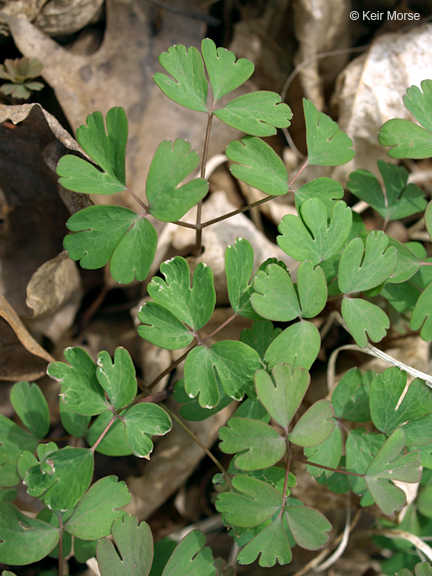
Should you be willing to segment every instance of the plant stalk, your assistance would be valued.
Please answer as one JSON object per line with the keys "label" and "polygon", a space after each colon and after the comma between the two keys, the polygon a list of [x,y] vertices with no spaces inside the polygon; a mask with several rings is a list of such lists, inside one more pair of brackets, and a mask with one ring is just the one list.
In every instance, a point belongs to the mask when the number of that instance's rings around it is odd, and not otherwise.
{"label": "plant stalk", "polygon": [[108,423],[106,427],[99,438],[98,439],[90,449],[93,455],[94,455],[96,449],[115,421],[118,415],[114,414],[113,415],[113,416],[109,423]]}
{"label": "plant stalk", "polygon": [[[215,102],[214,100],[210,111],[208,114],[208,119],[205,136],[203,150],[203,154],[201,168],[201,172],[200,177],[205,179],[206,166],[207,162],[210,137]],[[202,241],[202,229],[201,225],[202,205],[202,200],[200,200],[197,206],[196,231],[196,240],[195,253],[198,257],[201,251]]]}
{"label": "plant stalk", "polygon": [[322,469],[340,473],[342,474],[354,476],[364,478],[364,474],[360,474],[351,472],[344,470],[337,469],[314,463],[308,461],[298,457],[292,456],[292,459],[305,464],[308,465]]}

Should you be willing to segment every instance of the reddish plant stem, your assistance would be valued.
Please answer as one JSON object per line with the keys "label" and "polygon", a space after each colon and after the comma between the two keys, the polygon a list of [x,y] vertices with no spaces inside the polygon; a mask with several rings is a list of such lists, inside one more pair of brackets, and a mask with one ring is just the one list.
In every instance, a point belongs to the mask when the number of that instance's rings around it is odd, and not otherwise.
{"label": "reddish plant stem", "polygon": [[322,469],[340,473],[342,474],[354,476],[364,478],[364,474],[360,474],[351,472],[344,470],[337,469],[313,463],[298,457],[292,456],[292,459],[305,464],[308,465]]}
{"label": "reddish plant stem", "polygon": [[210,334],[201,340],[201,344],[203,344],[219,332],[224,328],[237,317],[236,313],[231,316],[225,321],[216,329]]}
{"label": "reddish plant stem", "polygon": [[117,417],[118,416],[114,413],[112,418],[98,439],[90,449],[93,455],[98,446],[105,436],[115,421]]}
{"label": "reddish plant stem", "polygon": [[148,207],[132,190],[128,187],[126,187],[126,189],[141,207],[144,209],[146,215],[147,213],[148,215]]}
{"label": "reddish plant stem", "polygon": [[[208,119],[204,142],[203,150],[203,154],[201,166],[201,172],[200,177],[205,179],[205,173],[207,161],[211,129],[213,117],[213,112],[215,104],[214,100],[210,111],[208,114]],[[199,255],[201,251],[202,239],[201,214],[202,216],[202,200],[200,200],[197,206],[196,231],[196,242],[195,251],[196,255]]]}
{"label": "reddish plant stem", "polygon": [[288,188],[289,188],[302,172],[307,166],[308,165],[308,161],[306,158],[306,160],[298,171],[294,176],[290,182],[289,181]]}

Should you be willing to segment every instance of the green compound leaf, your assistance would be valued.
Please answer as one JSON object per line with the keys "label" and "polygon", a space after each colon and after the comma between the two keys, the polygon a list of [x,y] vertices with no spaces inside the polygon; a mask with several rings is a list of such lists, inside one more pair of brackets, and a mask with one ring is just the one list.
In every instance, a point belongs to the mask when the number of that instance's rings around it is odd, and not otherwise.
{"label": "green compound leaf", "polygon": [[268,424],[270,421],[270,416],[267,411],[259,400],[251,400],[249,397],[240,404],[234,413],[234,417],[245,418],[249,418],[262,421]]}
{"label": "green compound leaf", "polygon": [[300,265],[297,271],[297,289],[299,294],[299,298],[301,310],[301,316],[304,318],[313,318],[319,314],[324,308],[327,302],[328,295],[326,279],[322,268],[319,266],[314,267],[311,261],[303,261]]}
{"label": "green compound leaf", "polygon": [[147,219],[141,217],[134,212],[122,206],[100,205],[90,207],[75,213],[67,222],[68,229],[77,234],[67,235],[64,240],[64,246],[72,260],[79,260],[82,267],[86,269],[94,269],[101,268],[111,260],[110,271],[113,279],[121,283],[129,283],[136,279],[140,281],[145,280],[152,264],[157,244],[157,232]]}
{"label": "green compound leaf", "polygon": [[155,435],[163,435],[171,430],[172,424],[171,419],[165,410],[156,404],[145,403],[141,403],[133,406],[122,415],[125,425],[126,440],[136,456],[149,459],[149,456],[153,449],[153,443],[150,436]]}
{"label": "green compound leaf", "polygon": [[283,217],[278,229],[282,236],[277,236],[277,242],[281,249],[298,261],[309,260],[315,265],[336,255],[345,244],[351,230],[352,222],[352,211],[344,202],[338,201],[334,205],[330,222],[328,224],[326,205],[318,198],[312,198],[304,201],[300,209],[300,218],[293,215],[287,215]]}
{"label": "green compound leaf", "polygon": [[[110,456],[124,456],[132,454],[133,452],[126,440],[124,424],[120,419],[116,419],[109,429],[103,439],[98,445],[96,449],[97,452]],[[106,411],[97,417],[87,433],[86,438],[90,446],[93,446],[107,426],[113,415],[110,409]]]}
{"label": "green compound leaf", "polygon": [[20,480],[17,471],[17,461],[23,451],[34,452],[38,443],[38,439],[24,430],[11,420],[0,414],[0,486],[5,487],[12,487],[18,484]]}
{"label": "green compound leaf", "polygon": [[268,519],[281,509],[282,503],[282,494],[277,490],[266,483],[251,477],[245,476],[235,476],[232,480],[232,485],[237,492],[222,493],[217,496],[216,505],[216,509],[223,514],[225,522],[232,525],[242,527],[250,527],[257,526]]}
{"label": "green compound leaf", "polygon": [[0,505],[0,562],[4,564],[15,565],[24,565],[36,562],[48,555],[56,546],[60,537],[60,533],[58,529],[45,522],[35,519],[30,518],[22,513],[12,504],[8,502],[2,502]]}
{"label": "green compound leaf", "polygon": [[209,320],[213,312],[216,300],[212,270],[206,264],[198,263],[193,276],[193,285],[191,289],[189,266],[185,259],[178,256],[161,264],[160,269],[166,280],[154,276],[148,287],[148,292],[155,302],[170,311],[177,318],[195,330],[201,329]]}
{"label": "green compound leaf", "polygon": [[366,170],[358,170],[350,174],[350,179],[347,184],[348,189],[356,196],[374,208],[386,221],[391,220],[397,220],[425,210],[426,202],[423,191],[419,187],[414,184],[408,184],[409,172],[403,167],[388,163],[378,160],[378,167],[383,179],[385,188],[385,193],[374,174]]}
{"label": "green compound leaf", "polygon": [[167,52],[163,52],[159,57],[159,61],[162,66],[175,80],[175,82],[163,73],[157,73],[153,76],[155,82],[165,95],[186,108],[197,111],[207,112],[207,100],[208,84],[205,74],[203,60],[197,48],[191,46],[188,50],[182,45],[176,45],[169,48]]}
{"label": "green compound leaf", "polygon": [[383,433],[389,435],[397,428],[402,428],[406,435],[406,446],[416,446],[427,444],[432,436],[432,395],[430,389],[419,378],[410,383],[409,387],[401,402],[400,400],[407,384],[407,373],[395,367],[391,367],[376,376],[372,382],[370,394],[370,406],[373,423]]}
{"label": "green compound leaf", "polygon": [[277,364],[272,371],[272,377],[264,370],[257,371],[254,376],[256,392],[263,405],[274,420],[286,430],[299,407],[309,386],[310,380],[310,375],[304,368],[298,367],[294,370],[289,364]]}
{"label": "green compound leaf", "polygon": [[384,311],[377,306],[363,299],[345,297],[342,301],[342,305],[341,309],[343,318],[345,321],[351,334],[359,347],[365,348],[368,342],[367,335],[372,342],[380,342],[385,336],[387,331],[390,326],[390,320]]}
{"label": "green compound leaf", "polygon": [[[305,448],[304,452],[309,462],[333,468],[337,468],[339,464],[342,453],[342,435],[339,427],[335,426],[334,430],[328,438],[322,443],[315,447],[311,447]],[[313,466],[306,466],[307,471],[312,477],[317,478],[323,474],[327,477],[331,476],[333,472],[328,470],[324,470]]]}
{"label": "green compound leaf", "polygon": [[110,356],[106,351],[100,352],[98,356],[96,375],[99,383],[106,393],[112,405],[115,409],[119,409],[129,404],[134,399],[137,392],[137,384],[134,366],[130,354],[126,349],[120,347],[115,350],[114,359],[113,363]]}
{"label": "green compound leaf", "polygon": [[363,375],[359,369],[354,368],[345,373],[333,392],[331,399],[332,404],[337,418],[343,418],[355,422],[367,422],[372,420],[369,405],[369,401],[371,382],[375,374],[371,369]]}
{"label": "green compound leaf", "polygon": [[379,294],[384,297],[391,306],[401,314],[408,311],[413,311],[421,293],[416,287],[408,283],[396,284],[390,284],[385,285]]}
{"label": "green compound leaf", "polygon": [[432,80],[425,80],[421,82],[421,89],[416,86],[411,86],[403,98],[405,106],[413,115],[423,127],[423,128],[409,121],[400,119],[394,119],[387,122],[381,127],[378,138],[381,145],[392,147],[388,154],[391,158],[426,158],[431,156],[432,152],[432,125],[430,120],[432,111],[432,96],[431,92],[432,84]]}
{"label": "green compound leaf", "polygon": [[174,144],[170,141],[163,141],[158,147],[151,163],[146,184],[146,193],[149,203],[149,213],[159,220],[166,222],[174,222],[182,217],[208,193],[208,182],[202,178],[196,178],[179,187],[179,184],[199,165],[199,157],[196,151],[191,151],[191,144],[184,139],[177,139]]}
{"label": "green compound leaf", "polygon": [[387,440],[381,448],[369,466],[366,472],[365,479],[366,484],[375,502],[385,514],[391,516],[395,511],[399,511],[405,504],[405,493],[399,488],[390,483],[389,480],[396,480],[404,482],[417,482],[421,479],[420,458],[418,452],[411,452],[402,456],[399,456],[405,445],[405,433],[402,428],[397,428]]}
{"label": "green compound leaf", "polygon": [[263,530],[250,542],[240,551],[236,558],[239,563],[243,565],[252,563],[259,557],[259,565],[263,567],[273,567],[278,562],[281,566],[291,562],[292,558],[291,548],[288,534],[282,518],[277,518],[275,521]]}
{"label": "green compound leaf", "polygon": [[86,541],[75,537],[74,540],[74,555],[77,562],[81,563],[85,563],[87,560],[96,556],[96,550],[97,540],[91,541]]}
{"label": "green compound leaf", "polygon": [[202,408],[199,404],[198,398],[190,398],[186,392],[184,386],[184,380],[182,379],[176,382],[173,396],[176,402],[183,404],[180,408],[180,414],[185,420],[194,421],[202,421],[217,413],[227,406],[232,403],[232,399],[226,395],[219,381],[217,383],[220,396],[220,400],[217,406],[211,409]]}
{"label": "green compound leaf", "polygon": [[309,165],[328,166],[335,166],[347,163],[354,157],[355,153],[352,147],[352,141],[344,132],[340,131],[337,124],[328,116],[323,113],[319,113],[313,103],[309,100],[303,98],[303,104],[306,126],[306,134],[308,154],[307,162]]}
{"label": "green compound leaf", "polygon": [[64,349],[64,356],[69,365],[62,362],[56,362],[49,364],[47,372],[50,377],[59,381],[62,385],[62,392],[60,396],[67,405],[67,407],[78,414],[89,416],[100,414],[107,409],[107,402],[102,388],[99,384],[96,375],[96,366],[86,351],[78,347]]}
{"label": "green compound leaf", "polygon": [[254,66],[252,62],[244,58],[236,59],[234,54],[224,48],[217,48],[214,42],[211,39],[207,38],[202,41],[201,49],[209,77],[213,93],[213,98],[216,101],[236,89],[252,76],[254,70]]}
{"label": "green compound leaf", "polygon": [[240,141],[236,140],[231,142],[226,149],[227,158],[239,164],[233,164],[230,169],[234,177],[270,195],[285,195],[288,191],[288,176],[287,171],[283,162],[272,147],[259,138],[252,136],[245,136]]}
{"label": "green compound leaf", "polygon": [[264,363],[264,358],[266,350],[272,342],[282,331],[280,328],[274,328],[272,323],[268,321],[259,321],[253,323],[252,328],[250,328],[243,330],[240,336],[240,341],[246,344],[258,352],[260,358]]}
{"label": "green compound leaf", "polygon": [[325,177],[321,177],[307,183],[297,190],[295,192],[295,202],[297,210],[300,214],[300,208],[303,202],[311,198],[319,198],[324,204],[326,206],[328,219],[331,219],[332,211],[334,207],[335,201],[342,199],[344,192],[342,185],[335,180]]}
{"label": "green compound leaf", "polygon": [[189,345],[193,341],[194,336],[187,327],[183,324],[170,312],[165,308],[154,302],[145,302],[139,311],[138,318],[143,324],[138,327],[137,331],[141,337],[158,346],[170,350],[175,350],[183,348]]}
{"label": "green compound leaf", "polygon": [[83,496],[90,484],[93,473],[93,456],[90,450],[81,448],[67,448],[46,453],[39,464],[30,468],[25,475],[24,482],[27,486],[28,494],[39,498],[49,507],[54,510],[67,510],[73,508]]}
{"label": "green compound leaf", "polygon": [[50,424],[49,409],[45,398],[41,390],[38,385],[34,383],[30,385],[28,382],[17,382],[12,388],[10,395],[10,399],[12,406],[26,428],[37,438],[42,439],[47,435]]}
{"label": "green compound leaf", "polygon": [[151,530],[147,523],[143,521],[138,525],[138,520],[136,517],[127,515],[122,518],[117,519],[112,526],[111,531],[114,542],[105,538],[99,541],[96,548],[96,554],[100,571],[103,576],[148,576],[150,571],[153,559],[153,540]]}
{"label": "green compound leaf", "polygon": [[64,402],[60,397],[59,409],[61,421],[62,425],[68,433],[77,438],[85,437],[91,420],[91,416],[86,416],[80,415],[72,411]]}
{"label": "green compound leaf", "polygon": [[410,326],[412,330],[420,330],[420,335],[423,340],[428,341],[432,341],[432,316],[431,312],[432,308],[432,282],[420,296],[412,314]]}
{"label": "green compound leaf", "polygon": [[16,469],[21,479],[25,479],[24,478],[27,472],[31,467],[38,464],[38,460],[31,451],[24,450],[16,462]]}
{"label": "green compound leaf", "polygon": [[220,109],[213,112],[217,117],[229,126],[245,132],[253,136],[263,137],[273,135],[277,132],[276,128],[282,128],[290,126],[290,121],[292,117],[292,113],[288,105],[281,102],[281,96],[275,92],[263,91],[258,91],[252,93],[246,94],[233,100]]}
{"label": "green compound leaf", "polygon": [[319,400],[312,405],[301,417],[292,431],[288,435],[288,439],[293,443],[305,447],[317,446],[326,440],[330,436],[333,431],[335,426],[334,413],[331,403],[327,400]]}
{"label": "green compound leaf", "polygon": [[229,245],[226,250],[225,255],[225,267],[226,271],[228,292],[230,303],[235,313],[252,319],[259,318],[254,312],[251,307],[250,301],[251,287],[250,283],[253,270],[254,254],[251,244],[246,239],[237,238],[234,246]]}
{"label": "green compound leaf", "polygon": [[269,363],[270,370],[277,364],[288,363],[295,369],[299,366],[309,370],[318,355],[321,344],[320,335],[318,329],[311,323],[306,321],[302,321],[287,328],[278,336],[272,341],[265,354],[265,361]]}
{"label": "green compound leaf", "polygon": [[176,576],[182,574],[186,574],[189,576],[217,576],[211,549],[205,546],[206,542],[205,536],[197,529],[191,532],[178,544],[170,558],[161,576]]}
{"label": "green compound leaf", "polygon": [[241,400],[245,393],[253,393],[253,375],[260,366],[259,356],[257,352],[242,342],[226,340],[217,342],[210,347],[200,346],[193,349],[186,358],[184,371],[185,387],[186,392],[192,397],[199,395],[199,402],[202,407],[211,408],[218,405],[220,398],[218,388],[217,379],[218,377],[226,394],[236,400]]}
{"label": "green compound leaf", "polygon": [[224,453],[233,454],[240,452],[234,462],[237,468],[248,471],[261,469],[270,467],[277,463],[285,454],[286,446],[285,441],[275,429],[263,422],[246,418],[240,418],[234,417],[227,420],[227,425],[219,429],[219,437],[221,441],[219,447]]}
{"label": "green compound leaf", "polygon": [[103,171],[99,171],[96,167],[84,160],[75,156],[67,155],[61,158],[57,168],[57,174],[61,177],[58,182],[66,188],[76,192],[98,194],[112,194],[126,189],[125,166],[125,157],[128,132],[128,125],[125,110],[120,107],[110,108],[106,116],[107,133],[105,129],[103,115],[99,112],[94,112],[87,117],[87,125],[82,125],[77,129],[76,136],[79,143],[83,149]]}
{"label": "green compound leaf", "polygon": [[71,534],[83,540],[97,540],[110,534],[112,524],[116,520],[126,515],[125,510],[118,510],[130,503],[131,497],[126,486],[125,482],[119,482],[117,477],[111,475],[98,480],[87,492],[78,504],[71,517],[65,524],[65,530]]}
{"label": "green compound leaf", "polygon": [[388,247],[389,243],[388,238],[382,231],[368,233],[365,244],[361,238],[352,239],[343,252],[339,266],[338,284],[342,292],[346,294],[368,290],[381,284],[390,277],[396,266],[397,262],[397,251],[393,246]]}

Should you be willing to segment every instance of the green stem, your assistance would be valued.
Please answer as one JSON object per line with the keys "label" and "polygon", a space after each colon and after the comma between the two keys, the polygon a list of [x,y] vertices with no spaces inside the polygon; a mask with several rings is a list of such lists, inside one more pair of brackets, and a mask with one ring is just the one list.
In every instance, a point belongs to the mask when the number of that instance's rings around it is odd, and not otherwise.
{"label": "green stem", "polygon": [[63,534],[64,530],[63,529],[62,514],[58,515],[59,520],[59,524],[60,534],[59,544],[58,563],[58,576],[63,576]]}
{"label": "green stem", "polygon": [[354,476],[364,478],[364,474],[360,474],[351,472],[345,470],[337,469],[318,464],[293,456],[292,455],[292,459],[305,464],[308,465],[322,469],[340,473],[342,474]]}
{"label": "green stem", "polygon": [[172,419],[176,421],[185,431],[202,449],[206,454],[214,463],[218,468],[223,475],[226,481],[232,490],[232,486],[227,471],[224,467],[211,452],[201,441],[189,427],[188,428],[181,419],[164,405],[163,408],[170,415]]}
{"label": "green stem", "polygon": [[286,443],[287,450],[288,456],[285,474],[283,492],[283,502],[279,517],[282,517],[286,501],[286,495],[289,476],[291,461],[292,457],[291,452],[289,446],[289,442],[287,438]]}
{"label": "green stem", "polygon": [[267,196],[267,197],[259,200],[253,203],[216,218],[201,224],[201,229],[216,223],[227,219],[240,213],[242,213],[262,204],[271,200],[278,196]]}
{"label": "green stem", "polygon": [[117,417],[118,416],[114,413],[112,418],[98,439],[90,449],[93,455],[94,455],[96,449],[115,421]]}

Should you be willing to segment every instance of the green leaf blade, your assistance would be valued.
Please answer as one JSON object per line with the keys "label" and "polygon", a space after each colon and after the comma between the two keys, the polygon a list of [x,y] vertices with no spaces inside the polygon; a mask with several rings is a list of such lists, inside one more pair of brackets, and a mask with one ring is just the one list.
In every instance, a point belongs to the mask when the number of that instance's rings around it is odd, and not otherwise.
{"label": "green leaf blade", "polygon": [[232,165],[230,169],[234,177],[270,195],[285,195],[288,191],[288,173],[282,160],[270,146],[259,138],[252,136],[245,136],[240,141],[232,141],[226,149],[226,154],[229,159],[237,163]]}
{"label": "green leaf blade", "polygon": [[305,447],[309,447],[318,445],[325,441],[330,436],[333,431],[335,426],[334,417],[334,412],[330,402],[327,400],[319,400],[312,405],[301,417],[292,431],[288,435],[288,439],[293,443]]}
{"label": "green leaf blade", "polygon": [[277,364],[290,364],[294,369],[299,366],[309,370],[318,355],[321,344],[319,332],[315,326],[311,323],[305,320],[288,327],[272,341],[265,354],[265,361],[269,363],[270,370]]}
{"label": "green leaf blade", "polygon": [[174,81],[164,74],[158,73],[154,75],[154,81],[166,96],[188,109],[203,112],[207,112],[207,95],[208,87],[202,58],[196,47],[191,47],[187,50],[184,45],[177,45],[169,48],[167,52],[163,52],[159,57],[159,61],[163,68],[176,80]]}
{"label": "green leaf blade", "polygon": [[126,440],[136,456],[149,459],[149,455],[153,449],[153,443],[149,437],[153,435],[163,435],[171,430],[172,424],[171,419],[165,410],[156,404],[145,403],[141,403],[133,406],[122,415],[125,425]]}
{"label": "green leaf blade", "polygon": [[129,504],[131,497],[126,486],[125,482],[118,482],[117,476],[107,476],[97,481],[86,493],[78,504],[71,517],[65,524],[65,530],[76,537],[85,540],[97,540],[110,534],[112,524],[116,520],[126,515],[125,510],[118,510]]}
{"label": "green leaf blade", "polygon": [[272,567],[278,562],[281,566],[290,563],[292,559],[292,553],[289,538],[282,519],[278,518],[267,527],[256,535],[238,554],[236,560],[243,565],[252,563],[259,557],[259,565],[262,567]]}
{"label": "green leaf blade", "polygon": [[93,361],[87,353],[81,348],[75,347],[65,349],[64,354],[66,360],[69,364],[58,362],[51,363],[48,367],[47,373],[50,377],[59,381],[62,385],[62,392],[61,397],[71,410],[79,414],[86,416],[90,416],[100,414],[107,408],[107,404],[102,387],[100,386],[96,377],[96,367]]}
{"label": "green leaf blade", "polygon": [[147,576],[149,575],[153,559],[153,538],[150,528],[146,522],[141,522],[138,526],[138,521],[136,517],[127,515],[122,518],[116,520],[112,526],[111,530],[114,543],[106,538],[99,541],[96,548],[96,554],[99,566],[102,576]]}
{"label": "green leaf blade", "polygon": [[27,517],[22,513],[12,504],[8,502],[2,502],[0,505],[0,562],[11,565],[24,565],[36,562],[48,555],[56,546],[60,537],[60,533],[58,529],[45,522]]}
{"label": "green leaf blade", "polygon": [[354,157],[355,153],[352,147],[352,141],[344,132],[340,131],[336,123],[323,113],[319,113],[313,103],[309,100],[303,99],[303,104],[306,126],[306,137],[307,141],[308,157],[307,161],[309,165],[328,166],[335,166],[347,163]]}
{"label": "green leaf blade", "polygon": [[158,147],[151,163],[147,179],[146,193],[149,203],[149,213],[159,220],[166,222],[175,222],[185,215],[198,201],[202,200],[208,191],[208,182],[202,178],[196,178],[181,186],[180,183],[198,166],[199,156],[195,151],[191,151],[191,144],[184,139],[177,139],[174,143],[167,140],[162,142]]}
{"label": "green leaf blade", "polygon": [[276,364],[272,371],[272,378],[265,370],[260,370],[256,372],[254,377],[257,394],[260,400],[273,419],[286,430],[300,405],[309,386],[310,380],[310,375],[304,368],[298,367],[294,370],[289,364]]}
{"label": "green leaf blade", "polygon": [[216,101],[236,89],[252,76],[254,69],[254,64],[245,58],[241,58],[235,61],[235,55],[230,51],[220,47],[216,49],[215,43],[210,38],[205,38],[202,42],[201,48],[204,60],[207,70],[212,88],[214,101]]}
{"label": "green leaf blade", "polygon": [[251,135],[261,137],[270,136],[276,134],[276,128],[280,128],[289,127],[292,113],[288,105],[281,102],[281,97],[277,94],[273,92],[263,91],[258,91],[241,96],[233,100],[220,109],[213,112],[217,117],[230,127],[246,132]]}
{"label": "green leaf blade", "polygon": [[219,437],[221,441],[219,447],[224,453],[231,454],[242,452],[234,458],[236,467],[246,471],[263,469],[275,465],[284,456],[286,448],[285,442],[278,432],[266,423],[256,420],[232,417],[227,422],[226,426],[219,428]]}
{"label": "green leaf blade", "polygon": [[342,316],[346,323],[351,334],[358,345],[364,349],[367,345],[369,336],[370,340],[374,342],[379,342],[385,337],[390,325],[390,320],[384,311],[377,306],[365,300],[358,298],[349,298],[345,297],[342,301]]}
{"label": "green leaf blade", "polygon": [[314,509],[303,506],[287,506],[284,511],[284,515],[288,525],[297,544],[303,548],[310,550],[316,550],[322,547],[329,539],[328,533],[332,528],[330,523],[323,514]]}
{"label": "green leaf blade", "polygon": [[29,494],[38,497],[44,501],[47,506],[54,510],[66,510],[74,508],[89,487],[93,473],[93,456],[90,450],[82,448],[68,448],[52,452],[48,452],[37,466],[32,467],[28,470],[24,479]]}
{"label": "green leaf blade", "polygon": [[137,392],[137,386],[135,370],[131,357],[127,350],[119,346],[115,351],[114,358],[114,362],[112,362],[110,355],[104,351],[100,352],[98,356],[96,373],[98,381],[107,394],[113,407],[116,409],[122,408],[132,402]]}
{"label": "green leaf blade", "polygon": [[420,330],[420,335],[423,340],[428,341],[432,341],[432,316],[431,312],[432,308],[432,282],[423,292],[418,299],[411,318],[410,326],[412,330]]}
{"label": "green leaf blade", "polygon": [[37,384],[30,384],[26,382],[17,382],[12,388],[10,395],[10,400],[15,411],[18,415],[22,422],[35,437],[41,439],[47,435],[50,424],[49,410],[47,402],[41,390]]}
{"label": "green leaf blade", "polygon": [[296,292],[288,272],[276,264],[269,264],[265,270],[258,271],[253,282],[254,292],[251,297],[252,306],[257,313],[264,318],[284,322],[293,320],[301,315],[301,312]]}
{"label": "green leaf blade", "polygon": [[301,218],[291,215],[287,215],[283,217],[278,229],[282,235],[277,237],[277,242],[281,249],[298,261],[309,260],[315,265],[336,255],[345,244],[352,226],[352,212],[343,201],[338,201],[334,205],[330,222],[328,224],[326,205],[318,198],[310,198],[301,205],[300,212]]}
{"label": "green leaf blade", "polygon": [[157,233],[153,226],[145,218],[141,218],[131,210],[120,206],[110,206],[100,205],[87,208],[76,213],[68,220],[67,225],[69,230],[77,233],[66,236],[64,240],[64,246],[71,259],[76,261],[80,260],[81,266],[86,269],[94,269],[101,268],[111,260],[111,272],[115,280],[122,283],[132,282],[135,276],[139,280],[144,280],[147,276],[156,251],[157,239]]}
{"label": "green leaf blade", "polygon": [[153,278],[148,287],[148,292],[155,302],[168,310],[177,318],[195,330],[201,329],[209,320],[215,307],[216,297],[213,281],[213,272],[206,264],[198,263],[193,276],[193,285],[191,289],[189,266],[185,259],[178,256],[160,265],[160,269],[166,280],[157,277]]}
{"label": "green leaf blade", "polygon": [[399,119],[392,119],[384,123],[380,130],[378,136],[379,143],[385,147],[390,147],[388,153],[389,157],[397,159],[405,158],[416,159],[429,158],[432,154],[432,133],[429,131],[407,120]]}
{"label": "green leaf blade", "polygon": [[146,340],[162,348],[170,350],[175,350],[183,348],[187,346],[193,341],[194,337],[192,333],[170,312],[163,307],[153,302],[146,302],[139,311],[138,318],[143,324],[139,326],[137,330],[139,335]]}

